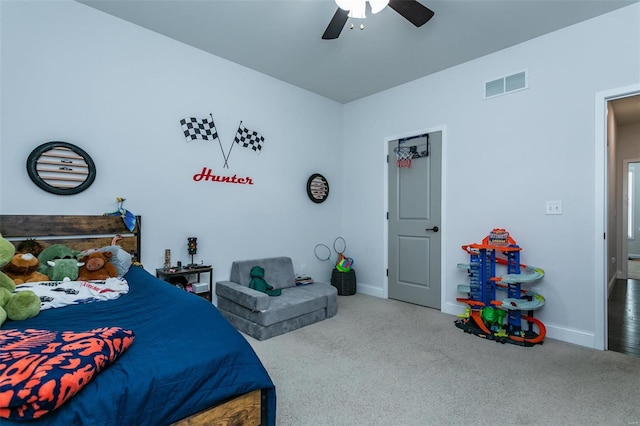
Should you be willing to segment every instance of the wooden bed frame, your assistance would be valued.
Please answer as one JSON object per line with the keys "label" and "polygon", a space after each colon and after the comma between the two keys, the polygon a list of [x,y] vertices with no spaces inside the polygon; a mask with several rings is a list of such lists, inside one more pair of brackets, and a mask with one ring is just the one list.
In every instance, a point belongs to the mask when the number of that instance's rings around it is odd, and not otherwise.
{"label": "wooden bed frame", "polygon": [[136,226],[133,232],[129,230],[120,216],[81,216],[59,215],[0,215],[0,234],[15,245],[27,239],[35,239],[45,247],[55,244],[63,244],[72,249],[81,251],[111,245],[114,236],[119,235],[123,237],[116,243],[132,255],[137,261],[141,259],[140,255],[141,243],[141,217],[136,215]]}
{"label": "wooden bed frame", "polygon": [[[111,245],[114,237],[118,235],[122,238],[116,243],[133,255],[135,260],[140,261],[141,243],[141,216],[136,216],[136,226],[132,233],[126,226],[120,216],[75,215],[0,215],[0,234],[15,245],[28,239],[34,239],[45,247],[55,244],[63,244],[72,249],[79,251]],[[180,426],[207,425],[229,425],[258,426],[266,423],[266,391],[256,390],[228,400],[174,423]]]}

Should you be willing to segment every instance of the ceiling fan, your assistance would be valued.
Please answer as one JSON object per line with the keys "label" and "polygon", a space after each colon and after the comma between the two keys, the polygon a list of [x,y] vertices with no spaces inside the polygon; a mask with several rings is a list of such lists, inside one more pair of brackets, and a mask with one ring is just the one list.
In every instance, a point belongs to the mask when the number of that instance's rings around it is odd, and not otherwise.
{"label": "ceiling fan", "polygon": [[[387,5],[417,27],[422,26],[434,16],[434,12],[420,3],[416,0],[368,0],[373,14],[383,10]],[[321,39],[329,40],[338,38],[348,18],[365,18],[366,0],[335,0],[338,6],[338,8],[326,29]]]}

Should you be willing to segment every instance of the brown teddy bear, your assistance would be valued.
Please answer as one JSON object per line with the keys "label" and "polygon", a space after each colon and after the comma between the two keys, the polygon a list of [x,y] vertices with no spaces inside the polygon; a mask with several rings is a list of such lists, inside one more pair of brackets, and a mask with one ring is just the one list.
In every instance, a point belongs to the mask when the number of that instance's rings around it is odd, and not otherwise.
{"label": "brown teddy bear", "polygon": [[109,261],[113,255],[111,252],[104,252],[96,251],[83,256],[79,260],[79,262],[84,262],[84,265],[80,267],[78,274],[78,280],[104,280],[111,277],[117,277],[118,275],[116,267]]}
{"label": "brown teddy bear", "polygon": [[2,271],[13,280],[15,284],[22,284],[30,282],[48,281],[49,277],[39,272],[38,273],[39,262],[37,257],[30,253],[16,253],[11,259],[9,263],[2,268]]}

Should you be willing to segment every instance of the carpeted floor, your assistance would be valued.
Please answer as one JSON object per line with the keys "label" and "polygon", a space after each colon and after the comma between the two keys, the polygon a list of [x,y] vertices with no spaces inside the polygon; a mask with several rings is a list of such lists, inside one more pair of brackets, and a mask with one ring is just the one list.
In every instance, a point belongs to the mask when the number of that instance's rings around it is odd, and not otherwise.
{"label": "carpeted floor", "polygon": [[497,343],[467,334],[454,326],[455,317],[431,309],[396,301],[358,294],[340,297],[337,317],[264,341],[246,337],[265,365],[276,385],[278,406],[277,424],[281,426],[370,425],[492,425],[496,424],[541,425],[627,425],[640,423],[640,359],[609,351],[599,351],[547,339],[544,344],[529,348]]}
{"label": "carpeted floor", "polygon": [[628,263],[628,278],[633,279],[640,280],[640,259],[636,259],[634,260],[629,260]]}

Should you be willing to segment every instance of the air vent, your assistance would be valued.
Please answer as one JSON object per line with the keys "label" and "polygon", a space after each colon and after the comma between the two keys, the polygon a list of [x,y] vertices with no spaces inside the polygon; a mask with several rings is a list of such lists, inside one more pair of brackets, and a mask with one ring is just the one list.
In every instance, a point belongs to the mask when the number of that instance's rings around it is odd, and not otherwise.
{"label": "air vent", "polygon": [[527,79],[527,71],[521,71],[521,72],[489,81],[485,82],[485,99],[528,88]]}

